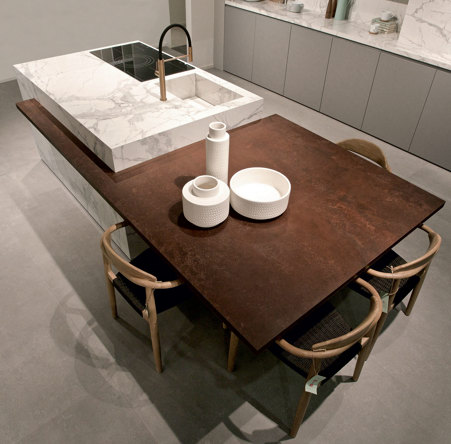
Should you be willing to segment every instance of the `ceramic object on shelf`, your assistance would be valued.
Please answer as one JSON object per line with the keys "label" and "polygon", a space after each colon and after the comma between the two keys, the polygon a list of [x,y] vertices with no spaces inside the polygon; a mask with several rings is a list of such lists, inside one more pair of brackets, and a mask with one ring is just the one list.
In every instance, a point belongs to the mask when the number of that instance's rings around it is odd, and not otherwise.
{"label": "ceramic object on shelf", "polygon": [[336,9],[334,17],[335,20],[346,20],[349,6],[350,6],[351,0],[338,0]]}
{"label": "ceramic object on shelf", "polygon": [[369,33],[374,34],[378,34],[379,32],[379,24],[377,23],[371,23],[369,30]]}
{"label": "ceramic object on shelf", "polygon": [[291,188],[290,182],[284,175],[277,171],[271,169],[260,167],[254,167],[241,170],[234,174],[230,181],[230,202],[233,209],[240,214],[251,219],[262,220],[274,218],[282,214],[287,209]]}
{"label": "ceramic object on shelf", "polygon": [[303,3],[294,1],[295,2],[287,3],[287,9],[289,12],[300,13],[302,10],[304,6],[304,4]]}
{"label": "ceramic object on shelf", "polygon": [[226,125],[221,122],[212,122],[209,126],[209,133],[206,139],[206,174],[213,176],[228,184],[229,145],[229,135],[226,131]]}
{"label": "ceramic object on shelf", "polygon": [[334,17],[337,5],[337,0],[329,0],[327,6],[325,16],[326,19],[332,18]]}
{"label": "ceramic object on shelf", "polygon": [[380,19],[383,21],[388,21],[394,18],[394,15],[391,11],[387,10],[383,10],[382,12],[381,10]]}
{"label": "ceramic object on shelf", "polygon": [[229,214],[230,192],[229,187],[222,181],[212,176],[204,175],[196,178],[186,183],[182,190],[182,198],[183,212],[186,219],[194,225],[203,228],[208,228],[216,226],[225,220]]}
{"label": "ceramic object on shelf", "polygon": [[377,18],[372,19],[370,26],[370,33],[376,33],[375,31],[377,28],[377,33],[385,33],[385,34],[398,32],[398,21],[396,17],[392,17],[389,21],[384,21],[379,17]]}

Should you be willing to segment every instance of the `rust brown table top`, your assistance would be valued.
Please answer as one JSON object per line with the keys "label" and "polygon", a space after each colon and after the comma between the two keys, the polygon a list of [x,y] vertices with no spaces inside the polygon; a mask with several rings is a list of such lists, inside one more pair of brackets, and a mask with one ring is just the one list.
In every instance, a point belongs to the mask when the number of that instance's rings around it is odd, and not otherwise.
{"label": "rust brown table top", "polygon": [[345,151],[327,140],[279,116],[275,115],[230,131],[230,159],[229,176],[241,169],[254,166],[268,167],[282,172],[291,180],[292,189],[287,212],[274,220],[259,222],[244,219],[232,210],[226,222],[212,229],[196,228],[186,221],[182,212],[181,191],[184,184],[205,171],[205,146],[203,141],[190,145],[118,173],[113,173],[44,109],[35,100],[20,102],[17,106],[29,119],[121,216],[128,219],[137,232],[179,272],[218,315],[254,350],[260,350],[352,279],[443,206],[444,201],[371,163]]}

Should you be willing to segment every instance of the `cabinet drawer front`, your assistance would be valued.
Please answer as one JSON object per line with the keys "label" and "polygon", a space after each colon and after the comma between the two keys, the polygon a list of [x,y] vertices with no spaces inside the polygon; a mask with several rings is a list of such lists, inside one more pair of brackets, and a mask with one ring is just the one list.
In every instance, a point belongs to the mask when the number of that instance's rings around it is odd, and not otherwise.
{"label": "cabinet drawer front", "polygon": [[321,107],[321,112],[357,128],[361,128],[362,123],[376,69],[380,51],[372,48],[338,38],[334,38],[326,78]]}
{"label": "cabinet drawer front", "polygon": [[306,29],[299,26],[293,25],[291,29],[290,43],[288,55],[287,69],[285,82],[284,95],[289,98],[301,103],[314,109],[319,111],[332,42],[332,37],[326,34]]}
{"label": "cabinet drawer front", "polygon": [[251,13],[237,8],[225,6],[224,29],[224,70],[251,81],[252,71],[252,64],[254,41],[256,14]]}
{"label": "cabinet drawer front", "polygon": [[283,93],[291,24],[263,16],[257,16],[255,30],[254,56],[252,74],[252,81],[257,84],[280,94]]}
{"label": "cabinet drawer front", "polygon": [[371,134],[403,149],[408,150],[411,142],[429,91],[436,70],[422,64],[389,54],[383,53],[380,58],[365,118],[362,129]]}
{"label": "cabinet drawer front", "polygon": [[438,70],[436,74],[427,100],[416,131],[410,149],[411,152],[443,167],[451,171],[451,73]]}

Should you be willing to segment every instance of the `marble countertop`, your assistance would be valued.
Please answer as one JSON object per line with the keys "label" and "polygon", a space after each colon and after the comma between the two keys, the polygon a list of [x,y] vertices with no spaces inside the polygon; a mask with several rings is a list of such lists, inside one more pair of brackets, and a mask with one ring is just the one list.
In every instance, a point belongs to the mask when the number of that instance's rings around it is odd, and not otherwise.
{"label": "marble countertop", "polygon": [[225,0],[225,4],[233,6],[292,23],[363,44],[389,52],[403,56],[449,70],[451,70],[451,55],[447,54],[435,54],[430,51],[405,40],[399,42],[399,33],[385,34],[379,34],[375,35],[368,32],[370,22],[358,21],[339,21],[332,19],[325,19],[324,14],[316,10],[305,9],[300,13],[295,13],[287,11],[285,5],[266,0],[258,2],[248,2],[244,0]]}
{"label": "marble countertop", "polygon": [[[35,98],[108,165],[116,171],[123,169],[176,148],[186,145],[206,136],[208,129],[208,121],[223,120],[229,129],[252,120],[252,105],[256,104],[260,110],[264,101],[254,94],[202,70],[196,69],[168,76],[166,80],[196,74],[236,93],[237,98],[229,102],[203,108],[194,100],[184,100],[167,91],[167,101],[160,101],[159,78],[141,82],[86,51],[14,65],[23,99]],[[200,123],[197,136],[192,130],[192,123]],[[249,113],[238,114],[234,111],[248,107]],[[190,130],[182,131],[189,126]]]}

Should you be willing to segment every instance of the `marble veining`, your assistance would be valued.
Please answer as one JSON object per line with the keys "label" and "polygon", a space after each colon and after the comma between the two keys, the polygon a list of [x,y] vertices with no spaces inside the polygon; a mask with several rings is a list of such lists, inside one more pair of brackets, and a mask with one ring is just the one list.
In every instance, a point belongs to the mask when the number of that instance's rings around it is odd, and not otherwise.
{"label": "marble veining", "polygon": [[249,122],[258,118],[263,107],[263,99],[237,86],[197,68],[193,70],[168,76],[168,80],[195,75],[202,80],[197,84],[207,83],[217,85],[216,91],[209,90],[211,106],[199,106],[199,101],[177,97],[168,89],[166,102],[160,101],[159,84],[157,79],[141,82],[94,56],[88,51],[76,53],[15,65],[16,75],[24,99],[35,98],[81,140],[114,171],[119,171],[164,153],[205,138],[209,122],[216,120],[226,121],[233,128],[232,122]]}
{"label": "marble veining", "polygon": [[407,44],[417,45],[431,52],[446,54],[451,61],[451,0],[410,0],[408,6],[400,37],[400,42]]}
{"label": "marble veining", "polygon": [[[373,35],[368,32],[373,9],[368,9],[364,12],[359,12],[356,2],[351,10],[350,20],[342,21],[324,18],[325,6],[328,1],[320,0],[304,0],[306,6],[301,13],[294,13],[287,11],[284,5],[267,0],[260,2],[247,2],[243,0],[225,0],[225,4],[247,10],[333,35],[416,60],[449,70],[451,70],[451,56],[448,49],[439,47],[434,50],[408,39],[401,38],[405,33],[404,27],[409,19],[407,8],[400,34],[381,34]],[[451,4],[450,0],[409,0],[425,3],[443,3],[449,5],[444,10],[446,16]],[[395,2],[388,8],[388,2],[378,1],[380,6],[396,11]],[[451,25],[451,21],[448,16],[447,30]]]}

